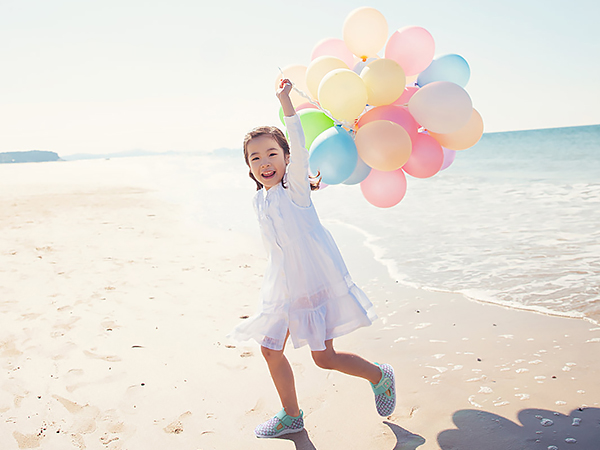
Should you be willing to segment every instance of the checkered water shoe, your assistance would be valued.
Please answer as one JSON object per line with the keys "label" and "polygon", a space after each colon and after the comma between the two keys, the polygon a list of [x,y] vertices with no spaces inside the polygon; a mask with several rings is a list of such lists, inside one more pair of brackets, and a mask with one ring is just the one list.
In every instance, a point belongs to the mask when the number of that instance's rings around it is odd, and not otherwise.
{"label": "checkered water shoe", "polygon": [[285,409],[282,409],[277,415],[256,427],[255,434],[258,438],[272,438],[291,433],[301,432],[304,428],[303,417],[303,413],[301,410],[299,416],[293,417],[286,414]]}
{"label": "checkered water shoe", "polygon": [[392,366],[387,364],[375,364],[380,367],[382,374],[382,378],[377,385],[371,384],[375,397],[376,406],[378,414],[383,417],[386,417],[392,414],[396,405],[395,381],[394,372]]}

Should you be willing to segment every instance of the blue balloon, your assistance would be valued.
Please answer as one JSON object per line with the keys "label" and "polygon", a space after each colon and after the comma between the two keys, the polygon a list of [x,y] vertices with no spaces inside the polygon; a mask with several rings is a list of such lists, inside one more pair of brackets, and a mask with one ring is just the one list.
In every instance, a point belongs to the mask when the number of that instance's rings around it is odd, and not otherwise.
{"label": "blue balloon", "polygon": [[470,77],[470,69],[466,60],[458,54],[448,54],[435,59],[432,62],[424,71],[419,74],[417,81],[417,85],[421,87],[433,82],[440,81],[447,81],[452,82],[464,88],[468,82]]}
{"label": "blue balloon", "polygon": [[371,171],[371,167],[366,164],[360,157],[358,157],[356,166],[353,172],[350,177],[343,182],[343,184],[350,185],[354,185],[359,183],[363,181],[369,175]]}
{"label": "blue balloon", "polygon": [[352,137],[349,132],[345,130],[340,126],[335,126],[326,130],[315,138],[311,146],[309,160],[311,172],[314,174],[320,172],[323,182],[329,185],[339,184],[346,180],[353,172],[357,164],[357,160],[358,156],[356,146]]}

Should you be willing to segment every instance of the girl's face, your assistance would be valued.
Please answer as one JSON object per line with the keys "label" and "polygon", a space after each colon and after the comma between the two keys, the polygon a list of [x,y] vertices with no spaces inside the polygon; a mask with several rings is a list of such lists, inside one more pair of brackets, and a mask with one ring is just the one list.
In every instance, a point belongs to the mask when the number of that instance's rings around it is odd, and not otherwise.
{"label": "girl's face", "polygon": [[273,137],[267,135],[252,138],[246,145],[248,162],[253,175],[267,190],[281,182],[284,175],[286,167],[289,161],[289,156],[285,155],[284,151]]}

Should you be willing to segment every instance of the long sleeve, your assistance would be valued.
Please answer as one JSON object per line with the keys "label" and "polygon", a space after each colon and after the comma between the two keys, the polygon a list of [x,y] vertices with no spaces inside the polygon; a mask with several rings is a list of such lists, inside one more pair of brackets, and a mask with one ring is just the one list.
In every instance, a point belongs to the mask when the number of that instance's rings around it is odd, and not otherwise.
{"label": "long sleeve", "polygon": [[287,186],[292,201],[299,206],[306,207],[311,205],[310,195],[311,191],[309,177],[309,155],[305,145],[304,133],[298,115],[293,116],[284,118],[290,143],[290,161],[287,168]]}

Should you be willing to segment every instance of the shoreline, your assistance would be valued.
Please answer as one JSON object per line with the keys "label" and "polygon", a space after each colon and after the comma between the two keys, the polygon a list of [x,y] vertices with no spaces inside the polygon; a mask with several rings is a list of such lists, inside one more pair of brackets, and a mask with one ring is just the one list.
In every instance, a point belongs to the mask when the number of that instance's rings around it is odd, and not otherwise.
{"label": "shoreline", "polygon": [[6,324],[0,332],[0,367],[7,375],[0,391],[0,439],[8,450],[26,448],[60,449],[103,448],[110,450],[172,448],[185,450],[243,448],[343,448],[356,449],[417,448],[421,449],[484,448],[488,450],[563,447],[568,439],[577,439],[569,448],[589,449],[599,441],[600,399],[598,348],[600,341],[600,328],[578,319],[551,316],[472,301],[461,295],[413,289],[394,282],[365,246],[356,244],[356,235],[342,227],[326,223],[340,247],[354,281],[369,295],[380,320],[335,341],[337,350],[354,352],[372,361],[392,363],[396,371],[398,399],[396,412],[388,419],[378,417],[367,382],[315,367],[307,348],[285,350],[295,373],[300,403],[305,415],[306,432],[274,440],[257,440],[253,435],[254,427],[281,409],[258,345],[229,343],[224,336],[245,316],[255,312],[265,261],[262,243],[248,238],[249,232],[204,226],[189,220],[184,207],[166,202],[144,173],[135,173],[132,162],[101,163],[78,165],[76,173],[58,169],[49,174],[38,169],[18,170],[16,178],[4,177],[0,201],[0,221],[6,237],[0,244],[0,311]]}
{"label": "shoreline", "polygon": [[379,247],[369,242],[377,237],[354,225],[341,222],[336,219],[330,219],[323,222],[340,229],[344,228],[350,233],[356,233],[364,238],[363,245],[370,251],[375,262],[381,265],[388,275],[391,282],[395,282],[411,289],[440,293],[444,295],[461,295],[467,299],[478,303],[494,305],[505,308],[536,313],[556,317],[561,317],[575,319],[582,319],[589,322],[594,325],[600,326],[600,321],[586,313],[578,311],[559,311],[536,305],[532,306],[524,305],[514,302],[508,303],[501,300],[490,299],[486,299],[481,296],[477,297],[461,291],[453,291],[440,288],[419,285],[418,283],[405,281],[395,279],[403,277],[395,277],[393,272],[398,269],[396,261],[382,256]]}

